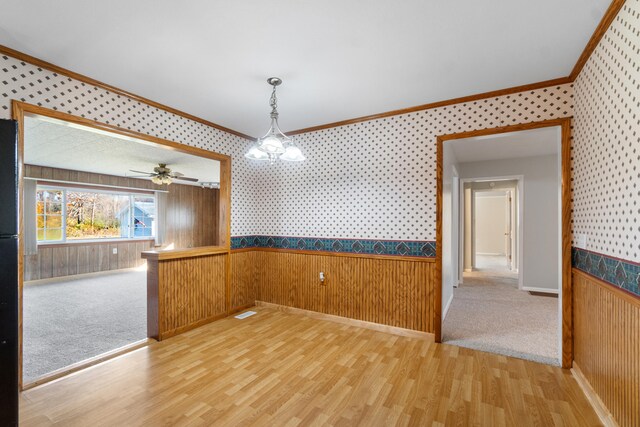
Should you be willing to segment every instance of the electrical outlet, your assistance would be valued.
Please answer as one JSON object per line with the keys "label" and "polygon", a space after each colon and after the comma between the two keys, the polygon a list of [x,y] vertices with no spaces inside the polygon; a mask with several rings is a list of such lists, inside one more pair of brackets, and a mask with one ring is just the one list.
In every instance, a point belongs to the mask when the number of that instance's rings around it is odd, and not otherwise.
{"label": "electrical outlet", "polygon": [[117,254],[117,248],[112,248],[112,252],[113,254]]}
{"label": "electrical outlet", "polygon": [[319,279],[322,285],[323,284],[324,286],[325,277],[324,272],[320,272],[319,275]]}
{"label": "electrical outlet", "polygon": [[582,249],[586,249],[587,245],[587,235],[585,234],[576,234],[575,239],[575,243],[574,243],[576,247]]}

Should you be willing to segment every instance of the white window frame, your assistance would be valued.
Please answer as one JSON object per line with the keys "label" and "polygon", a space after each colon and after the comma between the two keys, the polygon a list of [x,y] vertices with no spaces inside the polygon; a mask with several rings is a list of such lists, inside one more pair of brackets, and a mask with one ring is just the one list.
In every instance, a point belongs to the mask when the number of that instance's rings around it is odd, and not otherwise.
{"label": "white window frame", "polygon": [[[66,240],[66,202],[65,204],[66,194],[64,189],[56,187],[50,186],[36,186],[36,196],[39,190],[53,192],[62,191],[61,208],[61,240],[38,240],[37,243],[40,244],[49,244],[64,243]],[[47,231],[46,221],[47,215],[46,211],[47,209],[47,202],[45,199],[44,203],[43,216],[44,234],[46,237]],[[36,210],[36,237],[38,228],[37,225],[37,217],[39,216]]]}
{"label": "white window frame", "polygon": [[[112,191],[90,187],[74,186],[36,185],[36,192],[41,191],[62,191],[62,240],[38,240],[37,245],[47,245],[104,242],[119,242],[133,240],[133,241],[154,240],[157,234],[157,199],[154,193],[118,191],[116,188]],[[129,223],[127,233],[127,237],[78,239],[67,240],[66,230],[67,226],[67,191],[93,193],[99,193],[112,195],[127,196],[129,200]],[[134,197],[143,197],[152,198],[154,202],[153,210],[152,214],[154,219],[152,227],[152,235],[135,237],[134,216],[135,210]]]}

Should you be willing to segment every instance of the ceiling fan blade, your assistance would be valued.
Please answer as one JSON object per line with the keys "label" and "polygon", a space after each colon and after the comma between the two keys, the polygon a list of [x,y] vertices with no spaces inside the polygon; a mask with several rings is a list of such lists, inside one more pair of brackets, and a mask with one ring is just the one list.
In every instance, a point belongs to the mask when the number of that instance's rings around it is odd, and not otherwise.
{"label": "ceiling fan blade", "polygon": [[129,178],[148,178],[151,176],[147,175],[127,175],[124,177]]}
{"label": "ceiling fan blade", "polygon": [[150,176],[155,174],[153,173],[142,171],[132,170],[128,170],[131,172],[145,174]]}
{"label": "ceiling fan blade", "polygon": [[185,177],[172,176],[173,179],[180,180],[188,181],[193,182],[198,182],[199,180],[195,178]]}
{"label": "ceiling fan blade", "polygon": [[184,174],[179,172],[173,172],[172,174],[173,178],[174,176],[175,178],[184,176]]}

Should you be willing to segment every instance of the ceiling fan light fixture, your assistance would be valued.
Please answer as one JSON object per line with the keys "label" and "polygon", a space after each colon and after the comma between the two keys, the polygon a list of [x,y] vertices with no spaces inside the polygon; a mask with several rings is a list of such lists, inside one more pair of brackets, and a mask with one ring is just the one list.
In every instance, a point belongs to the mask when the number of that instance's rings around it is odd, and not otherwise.
{"label": "ceiling fan light fixture", "polygon": [[162,163],[159,163],[158,166],[154,167],[153,172],[148,172],[130,169],[130,172],[144,174],[140,177],[146,177],[150,178],[153,183],[157,185],[168,185],[172,183],[176,180],[192,182],[196,183],[200,180],[197,178],[187,177],[182,173],[176,171],[172,173],[172,169],[168,168],[166,164]]}
{"label": "ceiling fan light fixture", "polygon": [[169,174],[171,173],[171,169],[167,167],[167,165],[163,163],[161,163],[156,167],[154,167],[154,172],[162,175],[163,174]]}

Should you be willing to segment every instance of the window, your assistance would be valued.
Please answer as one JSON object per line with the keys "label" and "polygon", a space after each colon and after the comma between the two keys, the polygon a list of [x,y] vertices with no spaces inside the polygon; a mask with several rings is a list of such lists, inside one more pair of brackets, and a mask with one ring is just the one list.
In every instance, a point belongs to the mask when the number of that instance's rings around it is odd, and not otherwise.
{"label": "window", "polygon": [[62,200],[63,202],[63,191],[59,190],[42,190],[36,192],[36,217],[37,237],[38,241],[61,241],[63,238],[63,227],[62,223],[63,209]]}
{"label": "window", "polygon": [[133,205],[134,209],[133,213],[134,227],[133,231],[134,237],[148,237],[153,236],[153,229],[155,205],[155,197],[149,197],[133,196]]}
{"label": "window", "polygon": [[38,186],[36,193],[37,207],[37,239],[39,243],[68,242],[101,239],[119,239],[154,238],[156,223],[155,224],[156,207],[155,196],[118,192],[99,191],[85,188],[55,188]]}

